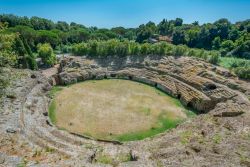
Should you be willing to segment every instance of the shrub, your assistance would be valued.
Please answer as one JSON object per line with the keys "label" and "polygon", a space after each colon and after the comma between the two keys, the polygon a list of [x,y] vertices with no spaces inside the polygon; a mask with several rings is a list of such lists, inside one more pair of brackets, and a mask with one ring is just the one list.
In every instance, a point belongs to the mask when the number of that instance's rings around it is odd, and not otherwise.
{"label": "shrub", "polygon": [[240,78],[245,79],[250,79],[250,67],[238,67],[234,69],[235,74]]}
{"label": "shrub", "polygon": [[98,42],[96,40],[92,40],[87,43],[88,52],[90,56],[98,56],[98,51],[97,53],[98,46]]}
{"label": "shrub", "polygon": [[62,45],[61,48],[61,53],[67,53],[71,52],[72,48],[71,46],[67,45]]}
{"label": "shrub", "polygon": [[144,55],[148,55],[150,52],[150,44],[149,43],[145,43],[141,45],[141,54]]}
{"label": "shrub", "polygon": [[174,45],[168,44],[167,43],[165,50],[165,54],[168,55],[173,55]]}
{"label": "shrub", "polygon": [[139,44],[135,42],[130,42],[130,54],[133,55],[140,55],[141,49],[140,44]]}
{"label": "shrub", "polygon": [[15,39],[18,37],[14,34],[2,34],[1,32],[0,37],[0,67],[8,66],[12,66],[16,65],[18,56],[14,49]]}
{"label": "shrub", "polygon": [[97,51],[97,55],[102,56],[107,56],[108,55],[107,50],[108,52],[107,47],[108,49],[107,43],[101,42],[99,43],[98,44]]}
{"label": "shrub", "polygon": [[182,45],[178,45],[178,47],[177,45],[173,51],[173,55],[176,56],[184,56],[184,55],[186,52],[186,47],[185,47]]}
{"label": "shrub", "polygon": [[46,43],[47,44],[39,44],[38,47],[38,56],[41,57],[42,60],[45,65],[47,65],[51,66],[55,64],[56,62],[56,57],[50,44]]}
{"label": "shrub", "polygon": [[192,56],[200,58],[206,61],[208,61],[214,64],[217,64],[219,60],[220,54],[219,52],[213,51],[206,51],[203,49],[191,49],[184,45],[178,45],[178,46],[170,44],[164,42],[153,44],[146,43],[140,44],[136,42],[132,41],[125,40],[123,41],[116,40],[112,39],[114,40],[103,41],[99,41],[93,40],[86,43],[74,44],[72,47],[72,53],[75,55],[80,56],[85,55],[101,57],[110,56],[117,56],[140,55],[156,55],[163,56],[167,55],[178,56]]}
{"label": "shrub", "polygon": [[72,52],[74,55],[81,56],[88,54],[88,48],[86,44],[87,43],[81,43],[73,45],[72,50]]}
{"label": "shrub", "polygon": [[211,54],[208,59],[209,62],[213,64],[218,64],[219,62],[220,55],[216,52],[211,52]]}
{"label": "shrub", "polygon": [[167,44],[164,42],[160,42],[162,43],[158,44],[157,54],[160,55],[165,55],[166,53]]}
{"label": "shrub", "polygon": [[117,42],[116,47],[116,55],[119,56],[125,56],[129,55],[129,43],[127,42]]}

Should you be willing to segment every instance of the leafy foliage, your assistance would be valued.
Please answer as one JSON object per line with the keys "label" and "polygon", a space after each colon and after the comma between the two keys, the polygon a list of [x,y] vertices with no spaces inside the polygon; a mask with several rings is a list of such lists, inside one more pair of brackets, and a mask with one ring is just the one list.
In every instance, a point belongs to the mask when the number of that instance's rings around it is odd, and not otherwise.
{"label": "leafy foliage", "polygon": [[17,36],[16,34],[2,34],[1,32],[0,37],[0,65],[1,67],[8,66],[14,66],[17,62],[17,57],[18,57],[16,52],[15,51],[13,47],[15,43],[15,40]]}
{"label": "leafy foliage", "polygon": [[50,66],[54,65],[56,62],[56,57],[51,46],[49,45],[51,44],[46,43],[44,44],[39,44],[38,47],[38,56],[41,57],[44,64]]}
{"label": "leafy foliage", "polygon": [[250,60],[243,59],[230,57],[222,57],[220,61],[220,65],[231,70],[239,77],[243,79],[250,79]]}
{"label": "leafy foliage", "polygon": [[163,42],[158,43],[154,44],[145,43],[141,44],[131,41],[125,40],[126,41],[113,40],[103,41],[99,41],[93,40],[95,41],[90,41],[86,43],[74,44],[72,47],[72,51],[74,55],[79,56],[92,56],[96,57],[117,56],[119,57],[132,55],[143,56],[149,55],[166,56],[192,56],[200,58],[210,62],[214,64],[217,64],[219,60],[220,55],[219,52],[213,51],[207,51],[199,49],[191,49],[184,45],[179,45],[177,46]]}
{"label": "leafy foliage", "polygon": [[[151,55],[158,55],[165,56],[169,55],[178,56],[192,56],[200,58],[214,64],[218,64],[220,60],[220,55],[226,57],[233,57],[250,59],[250,19],[233,24],[228,20],[223,18],[213,23],[209,23],[201,25],[197,22],[190,24],[184,24],[182,19],[178,18],[174,20],[163,19],[158,25],[151,21],[136,28],[115,27],[111,29],[99,29],[96,27],[87,27],[73,22],[69,24],[63,21],[53,22],[47,19],[36,17],[22,17],[11,15],[2,14],[0,17],[0,66],[13,66],[23,68],[37,69],[34,52],[37,52],[45,64],[51,66],[57,61],[52,49],[58,50],[64,53],[72,52],[76,55],[101,56]],[[239,77],[249,79],[249,65],[240,66],[233,63],[230,67]],[[161,36],[165,36],[172,40],[173,45],[165,42],[161,42],[154,44],[149,44],[149,40]]]}
{"label": "leafy foliage", "polygon": [[13,15],[0,15],[0,22],[8,24],[10,28],[5,31],[18,32],[26,39],[30,39],[27,42],[32,51],[36,51],[38,43],[50,43],[50,44],[54,50],[59,45],[65,45],[84,42],[91,40],[98,40],[96,41],[115,39],[123,41],[124,40],[134,40],[140,43],[147,43],[150,38],[154,38],[157,35],[167,36],[173,40],[173,44],[177,45],[181,44],[186,45],[192,48],[197,48],[209,50],[219,50],[225,56],[232,55],[238,57],[242,57],[249,58],[250,51],[249,46],[250,34],[249,36],[250,26],[250,20],[241,21],[234,24],[223,18],[213,23],[209,23],[201,25],[197,22],[190,24],[184,24],[182,18],[177,18],[174,20],[169,20],[163,19],[158,25],[150,21],[146,24],[142,24],[137,28],[133,28],[115,27],[111,29],[99,29],[95,27],[90,27],[88,28],[81,24],[77,24],[73,22],[69,24],[63,21],[59,21],[55,23],[50,20],[37,17],[31,17],[30,19],[26,17],[20,17]]}

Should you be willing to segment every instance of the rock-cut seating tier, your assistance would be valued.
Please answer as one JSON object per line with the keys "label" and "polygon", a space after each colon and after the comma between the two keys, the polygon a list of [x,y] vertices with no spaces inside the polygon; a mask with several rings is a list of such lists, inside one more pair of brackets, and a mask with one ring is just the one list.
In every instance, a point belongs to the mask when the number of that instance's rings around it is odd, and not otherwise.
{"label": "rock-cut seating tier", "polygon": [[[59,73],[54,76],[55,84],[66,85],[87,80],[96,79],[106,79],[108,78],[127,79],[144,83],[155,87],[179,99],[185,106],[190,107],[196,110],[200,113],[205,113],[215,108],[216,104],[231,99],[238,95],[233,90],[223,85],[205,77],[199,76],[206,71],[212,72],[216,75],[218,75],[211,65],[200,61],[184,57],[176,59],[172,57],[162,58],[160,60],[152,59],[149,57],[143,59],[131,60],[134,58],[118,58],[114,60],[110,59],[98,59],[92,60],[85,58],[74,58],[70,57],[62,60],[60,66]],[[237,111],[241,113],[241,110]]]}

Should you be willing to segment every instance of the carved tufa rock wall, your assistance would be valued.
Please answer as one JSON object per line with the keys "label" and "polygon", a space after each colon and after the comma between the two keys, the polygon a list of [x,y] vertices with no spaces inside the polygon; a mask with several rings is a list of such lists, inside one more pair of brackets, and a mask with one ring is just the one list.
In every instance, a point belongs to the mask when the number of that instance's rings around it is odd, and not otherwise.
{"label": "carved tufa rock wall", "polygon": [[[215,72],[216,67],[197,59],[193,59],[186,57],[177,58],[171,57],[156,58],[150,57],[143,57],[139,59],[133,57],[98,59],[89,59],[85,57],[80,58],[78,57],[69,57],[63,59],[60,64],[59,74],[53,77],[56,78],[57,84],[65,85],[92,79],[105,79],[110,78],[127,79],[148,84],[157,88],[179,99],[186,106],[194,109],[201,113],[211,111],[219,102],[224,102],[238,95],[234,90],[214,81],[220,77],[225,78],[225,77]],[[209,73],[213,75],[213,79],[202,76],[205,73]],[[242,112],[240,108],[238,112]]]}

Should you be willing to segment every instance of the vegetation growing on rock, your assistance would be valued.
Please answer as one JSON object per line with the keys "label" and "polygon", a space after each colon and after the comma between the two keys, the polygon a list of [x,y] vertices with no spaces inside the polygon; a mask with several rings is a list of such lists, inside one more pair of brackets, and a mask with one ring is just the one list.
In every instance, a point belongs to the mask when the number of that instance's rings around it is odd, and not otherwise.
{"label": "vegetation growing on rock", "polygon": [[42,62],[43,61],[45,65],[51,66],[55,64],[56,62],[56,57],[51,46],[49,46],[51,45],[47,43],[45,44],[39,44],[38,47],[38,56],[42,58]]}

